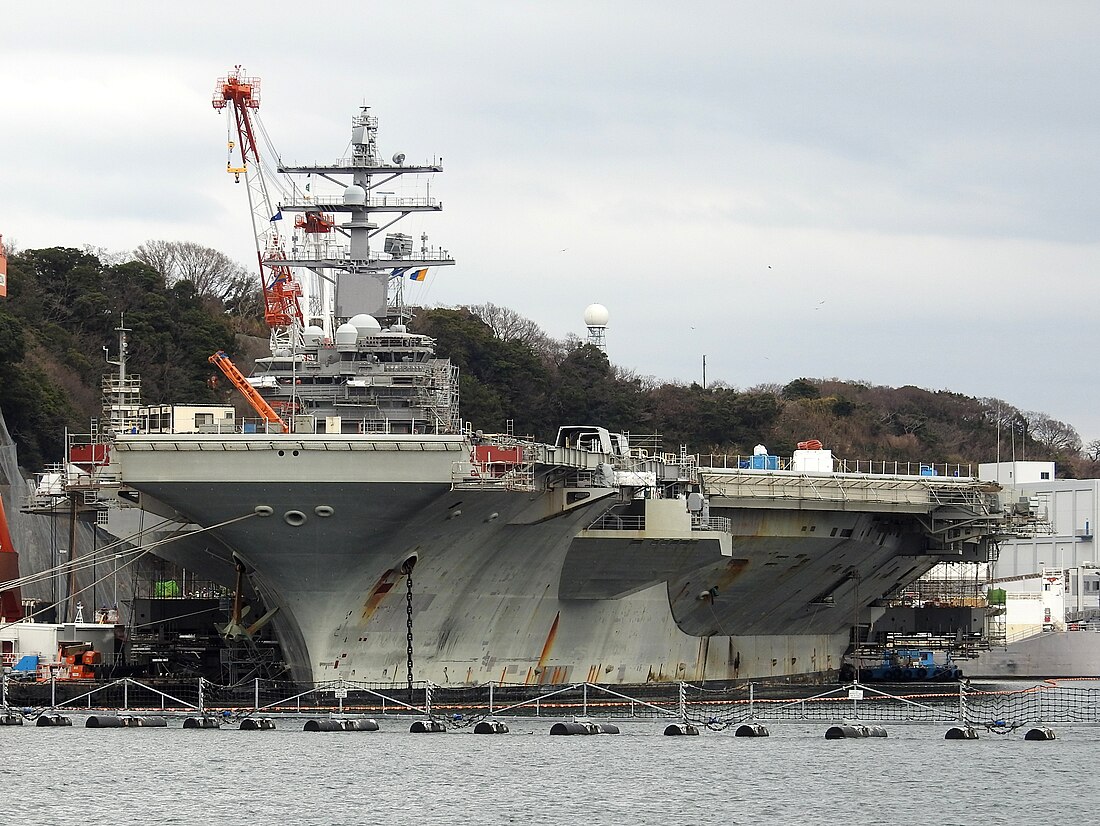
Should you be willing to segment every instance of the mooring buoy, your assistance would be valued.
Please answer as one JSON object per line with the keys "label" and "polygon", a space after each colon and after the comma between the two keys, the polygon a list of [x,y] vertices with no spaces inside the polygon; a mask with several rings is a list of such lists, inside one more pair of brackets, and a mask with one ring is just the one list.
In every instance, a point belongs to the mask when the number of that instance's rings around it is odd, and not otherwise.
{"label": "mooring buoy", "polygon": [[1052,741],[1056,739],[1055,732],[1048,727],[1035,727],[1026,732],[1024,739],[1031,741]]}
{"label": "mooring buoy", "polygon": [[220,720],[210,717],[186,717],[183,722],[183,729],[220,729]]}
{"label": "mooring buoy", "polygon": [[473,733],[478,734],[497,734],[508,733],[509,729],[507,725],[501,721],[495,720],[482,720],[477,723],[473,729]]}
{"label": "mooring buoy", "polygon": [[770,731],[763,725],[756,722],[751,724],[742,724],[734,731],[734,736],[739,737],[765,737],[770,736]]}
{"label": "mooring buoy", "polygon": [[273,730],[276,728],[275,721],[269,718],[253,718],[249,717],[241,720],[239,730]]}
{"label": "mooring buoy", "polygon": [[949,728],[945,735],[945,740],[975,740],[979,738],[977,732],[972,726],[959,726]]}
{"label": "mooring buoy", "polygon": [[693,724],[686,722],[680,723],[672,723],[666,726],[664,730],[664,735],[671,736],[696,736],[700,733],[698,728]]}
{"label": "mooring buoy", "polygon": [[874,737],[887,737],[887,732],[885,728],[881,726],[853,725],[852,724],[833,725],[825,732],[825,739],[865,738]]}

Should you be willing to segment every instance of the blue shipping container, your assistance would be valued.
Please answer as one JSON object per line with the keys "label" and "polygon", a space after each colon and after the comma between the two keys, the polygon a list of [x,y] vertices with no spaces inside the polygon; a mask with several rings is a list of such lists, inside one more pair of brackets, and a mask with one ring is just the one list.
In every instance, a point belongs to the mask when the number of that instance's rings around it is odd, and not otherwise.
{"label": "blue shipping container", "polygon": [[757,454],[752,456],[751,463],[752,469],[761,470],[778,470],[778,456],[772,455]]}

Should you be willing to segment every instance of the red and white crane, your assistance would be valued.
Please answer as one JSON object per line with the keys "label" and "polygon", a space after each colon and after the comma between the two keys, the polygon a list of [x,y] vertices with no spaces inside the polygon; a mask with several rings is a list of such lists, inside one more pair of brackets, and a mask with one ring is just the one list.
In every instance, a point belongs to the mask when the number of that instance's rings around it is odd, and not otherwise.
{"label": "red and white crane", "polygon": [[265,320],[271,331],[271,350],[294,349],[299,345],[304,321],[299,299],[302,294],[301,286],[294,278],[290,267],[282,263],[287,260],[283,239],[276,226],[282,215],[271,197],[261,162],[253,113],[260,105],[259,78],[246,77],[241,66],[237,66],[226,76],[218,79],[212,101],[215,110],[231,110],[237,140],[229,139],[229,157],[227,169],[239,183],[241,173],[245,176],[252,224],[263,291]]}

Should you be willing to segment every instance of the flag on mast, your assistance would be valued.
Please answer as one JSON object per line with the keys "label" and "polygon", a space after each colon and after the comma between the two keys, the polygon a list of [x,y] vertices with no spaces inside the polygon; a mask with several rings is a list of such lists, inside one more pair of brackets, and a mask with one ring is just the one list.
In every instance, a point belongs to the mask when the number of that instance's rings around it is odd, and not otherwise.
{"label": "flag on mast", "polygon": [[410,280],[417,281],[424,281],[429,268],[424,268],[410,272],[409,276]]}

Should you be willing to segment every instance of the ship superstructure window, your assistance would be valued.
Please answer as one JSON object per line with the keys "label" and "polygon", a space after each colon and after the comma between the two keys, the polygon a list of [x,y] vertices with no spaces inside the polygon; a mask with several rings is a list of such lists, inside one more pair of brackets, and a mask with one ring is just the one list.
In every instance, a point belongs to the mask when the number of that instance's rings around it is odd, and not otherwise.
{"label": "ship superstructure window", "polygon": [[196,413],[194,417],[194,424],[196,428],[203,426],[212,426],[214,423],[214,413]]}

